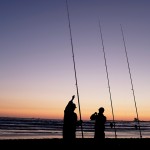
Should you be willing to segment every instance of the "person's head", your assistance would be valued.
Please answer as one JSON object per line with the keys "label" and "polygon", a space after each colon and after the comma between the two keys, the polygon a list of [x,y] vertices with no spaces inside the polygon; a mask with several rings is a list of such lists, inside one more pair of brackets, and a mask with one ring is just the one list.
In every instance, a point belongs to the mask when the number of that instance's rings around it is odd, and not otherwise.
{"label": "person's head", "polygon": [[74,111],[76,108],[76,104],[72,103],[72,110]]}
{"label": "person's head", "polygon": [[100,107],[99,109],[99,113],[103,113],[105,111],[103,107]]}

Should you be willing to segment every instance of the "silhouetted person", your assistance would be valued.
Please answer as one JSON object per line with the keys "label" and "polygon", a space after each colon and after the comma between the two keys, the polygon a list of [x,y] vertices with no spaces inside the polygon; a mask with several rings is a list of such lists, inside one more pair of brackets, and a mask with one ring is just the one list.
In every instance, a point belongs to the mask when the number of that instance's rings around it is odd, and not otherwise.
{"label": "silhouetted person", "polygon": [[138,127],[135,123],[135,128],[137,131]]}
{"label": "silhouetted person", "polygon": [[98,142],[104,142],[105,136],[105,130],[106,116],[104,116],[103,112],[104,114],[104,109],[105,108],[101,107],[100,106],[98,114],[97,112],[96,112],[90,116],[91,121],[92,120],[95,120],[95,132],[94,137],[97,143]]}
{"label": "silhouetted person", "polygon": [[66,141],[73,141],[76,137],[76,127],[79,125],[81,125],[82,121],[78,121],[77,116],[78,115],[74,112],[76,108],[76,106],[73,102],[73,101],[75,97],[74,95],[73,95],[71,100],[68,103],[64,111],[63,127],[63,139]]}
{"label": "silhouetted person", "polygon": [[112,129],[113,127],[113,123],[111,121],[110,126]]}

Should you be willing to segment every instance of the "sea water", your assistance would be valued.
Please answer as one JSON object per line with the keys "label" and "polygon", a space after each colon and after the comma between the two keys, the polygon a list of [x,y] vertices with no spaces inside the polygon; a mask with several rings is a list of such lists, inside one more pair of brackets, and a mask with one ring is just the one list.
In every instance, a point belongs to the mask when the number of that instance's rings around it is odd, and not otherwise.
{"label": "sea water", "polygon": [[[63,120],[54,119],[50,119],[30,118],[18,118],[0,117],[0,139],[43,139],[62,138],[62,132]],[[105,137],[108,138],[115,138],[117,135],[117,138],[140,138],[140,135],[142,135],[142,138],[150,138],[150,121],[140,121],[140,124],[137,124],[137,122],[131,121],[115,121],[115,127],[111,128],[110,123],[112,122],[111,120],[106,122],[105,128],[106,126],[105,133]],[[86,138],[93,138],[94,136],[94,121],[88,120],[83,120],[82,129],[81,131],[81,126],[77,127],[76,137],[78,138],[82,138],[82,132],[85,139]],[[135,125],[139,126],[136,129]]]}

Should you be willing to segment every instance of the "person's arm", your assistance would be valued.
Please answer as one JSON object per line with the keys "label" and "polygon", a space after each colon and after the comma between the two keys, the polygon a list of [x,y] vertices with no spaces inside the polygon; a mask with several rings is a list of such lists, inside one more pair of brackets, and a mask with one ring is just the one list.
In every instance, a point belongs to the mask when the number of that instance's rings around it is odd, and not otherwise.
{"label": "person's arm", "polygon": [[91,121],[92,120],[95,120],[97,115],[97,112],[96,112],[90,116]]}
{"label": "person's arm", "polygon": [[68,106],[73,104],[73,101],[75,97],[75,95],[73,95],[71,100],[68,102]]}
{"label": "person's arm", "polygon": [[73,101],[75,97],[75,95],[73,95],[71,100],[69,101]]}
{"label": "person's arm", "polygon": [[81,126],[83,122],[82,120],[78,120],[76,124],[77,126]]}

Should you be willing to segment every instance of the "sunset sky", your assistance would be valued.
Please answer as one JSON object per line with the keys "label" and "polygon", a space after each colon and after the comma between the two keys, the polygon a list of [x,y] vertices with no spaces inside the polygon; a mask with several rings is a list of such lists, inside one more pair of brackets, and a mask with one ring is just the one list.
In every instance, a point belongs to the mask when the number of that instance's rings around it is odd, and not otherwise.
{"label": "sunset sky", "polygon": [[[79,92],[81,115],[83,120],[85,119],[89,120],[91,114],[98,111],[98,107],[105,107],[104,113],[108,119],[112,120],[112,110],[107,79],[103,50],[99,29],[99,19],[101,23],[105,53],[109,78],[114,116],[116,120],[132,120],[137,117],[136,112],[127,62],[120,25],[121,24],[123,28],[126,45],[133,83],[138,114],[140,120],[150,120],[150,27],[150,0],[68,0],[70,18],[76,69]],[[75,102],[77,106],[76,112],[79,117],[79,109],[75,81],[75,75],[73,65],[73,61],[67,14],[66,4],[66,0],[0,0],[0,116],[6,117],[10,116],[15,117],[49,118],[62,119],[65,106],[74,94],[75,96]]]}

